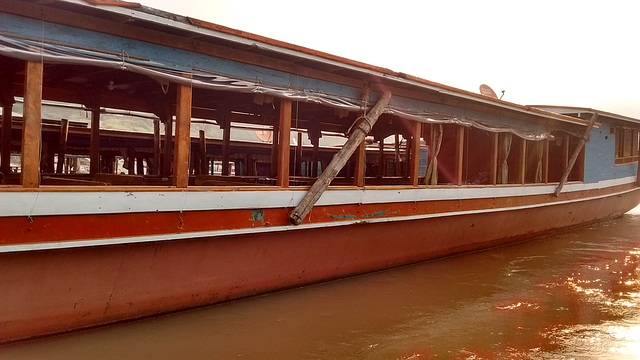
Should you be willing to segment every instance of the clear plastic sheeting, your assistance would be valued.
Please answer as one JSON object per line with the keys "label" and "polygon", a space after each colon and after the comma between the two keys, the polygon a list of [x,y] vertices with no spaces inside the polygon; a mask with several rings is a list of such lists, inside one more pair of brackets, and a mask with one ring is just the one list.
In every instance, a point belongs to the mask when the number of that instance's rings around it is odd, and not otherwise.
{"label": "clear plastic sheeting", "polygon": [[[0,34],[0,55],[28,61],[42,61],[52,64],[72,64],[93,66],[131,72],[143,75],[155,80],[164,87],[171,83],[188,84],[195,88],[242,93],[263,94],[302,102],[320,104],[329,107],[351,111],[363,111],[361,99],[355,99],[308,89],[298,89],[233,78],[217,74],[207,74],[194,69],[190,72],[174,70],[161,63],[130,58],[124,51],[120,54],[107,53],[10,37]],[[423,123],[444,124],[454,124],[469,127],[473,127],[492,132],[508,132],[527,140],[537,141],[554,137],[545,129],[533,129],[525,124],[513,124],[507,125],[431,112],[416,112],[390,104],[384,112]]]}

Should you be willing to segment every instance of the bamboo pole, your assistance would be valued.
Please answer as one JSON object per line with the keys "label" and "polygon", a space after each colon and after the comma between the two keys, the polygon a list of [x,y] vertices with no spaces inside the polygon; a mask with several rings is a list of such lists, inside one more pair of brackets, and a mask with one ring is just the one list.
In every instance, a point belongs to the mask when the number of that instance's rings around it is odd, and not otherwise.
{"label": "bamboo pole", "polygon": [[179,188],[184,188],[188,187],[189,173],[190,129],[192,93],[190,85],[178,85],[177,91],[176,126],[174,157],[173,185]]}
{"label": "bamboo pole", "polygon": [[332,160],[300,202],[288,216],[292,224],[299,225],[309,213],[317,201],[329,185],[363,141],[376,122],[387,106],[391,97],[391,94],[387,89],[368,114],[356,120],[351,135],[340,151],[334,156]]}
{"label": "bamboo pole", "polygon": [[583,135],[580,139],[574,150],[567,167],[564,172],[560,182],[558,185],[554,194],[557,197],[560,193],[563,187],[566,182],[571,171],[574,165],[576,160],[589,137],[591,131],[597,118],[599,113],[595,112],[592,115],[588,125]]}
{"label": "bamboo pole", "polygon": [[23,116],[22,146],[21,153],[21,186],[28,188],[35,188],[39,186],[40,166],[41,122],[42,124],[41,115],[42,89],[43,79],[43,62],[37,62],[27,61],[25,67],[24,103]]}

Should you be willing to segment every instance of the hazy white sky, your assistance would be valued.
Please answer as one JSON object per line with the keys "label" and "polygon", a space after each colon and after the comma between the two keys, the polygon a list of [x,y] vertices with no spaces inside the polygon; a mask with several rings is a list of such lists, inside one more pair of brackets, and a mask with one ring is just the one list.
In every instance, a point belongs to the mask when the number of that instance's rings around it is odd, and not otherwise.
{"label": "hazy white sky", "polygon": [[522,104],[568,105],[594,108],[640,118],[640,1],[543,0],[535,1],[463,1],[445,0],[429,1],[407,0],[383,1],[326,0],[320,1],[286,0],[136,0],[142,4],[174,13],[189,16],[413,75],[477,93],[480,84],[487,83],[499,94],[505,89],[504,100]]}

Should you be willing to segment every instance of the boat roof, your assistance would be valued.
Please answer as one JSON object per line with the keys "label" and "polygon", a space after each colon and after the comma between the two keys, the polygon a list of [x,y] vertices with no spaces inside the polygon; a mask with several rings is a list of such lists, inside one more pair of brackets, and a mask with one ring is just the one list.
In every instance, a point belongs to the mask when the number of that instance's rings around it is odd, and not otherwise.
{"label": "boat roof", "polygon": [[315,50],[209,22],[156,9],[134,2],[119,0],[50,0],[45,5],[104,18],[124,21],[130,25],[158,30],[190,39],[195,39],[225,46],[248,52],[275,57],[285,61],[290,61],[299,66],[306,67],[350,77],[360,77],[364,74],[368,76],[386,81],[392,81],[394,85],[414,90],[431,90],[440,95],[509,110],[543,119],[557,121],[573,125],[586,126],[588,121],[547,111],[534,107],[517,104],[441,84],[418,77]]}
{"label": "boat roof", "polygon": [[640,119],[634,118],[627,116],[606,111],[584,107],[567,106],[545,105],[531,105],[531,106],[544,110],[577,117],[581,117],[586,116],[582,114],[592,114],[596,113],[600,116],[619,121],[628,122],[636,124],[640,124]]}

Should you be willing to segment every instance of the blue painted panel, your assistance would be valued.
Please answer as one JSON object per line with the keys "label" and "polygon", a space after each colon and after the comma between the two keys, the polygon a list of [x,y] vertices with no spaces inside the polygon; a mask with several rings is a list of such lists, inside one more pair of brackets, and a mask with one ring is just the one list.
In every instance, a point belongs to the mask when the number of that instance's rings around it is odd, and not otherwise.
{"label": "blue painted panel", "polygon": [[156,66],[177,71],[193,72],[193,68],[200,68],[215,73],[238,79],[275,85],[279,87],[312,89],[316,91],[331,94],[338,94],[356,99],[361,96],[362,89],[310,78],[303,77],[284,72],[187,51],[117,36],[45,22],[40,20],[25,18],[4,13],[0,13],[0,32],[36,39],[119,54],[125,52],[128,56],[132,56],[151,60],[147,61],[129,58],[129,62]]}
{"label": "blue painted panel", "polygon": [[615,135],[610,133],[611,123],[603,122],[599,129],[593,129],[590,135],[590,139],[585,146],[585,183],[593,183],[604,180],[622,178],[636,175],[637,165],[634,164],[615,166]]}

